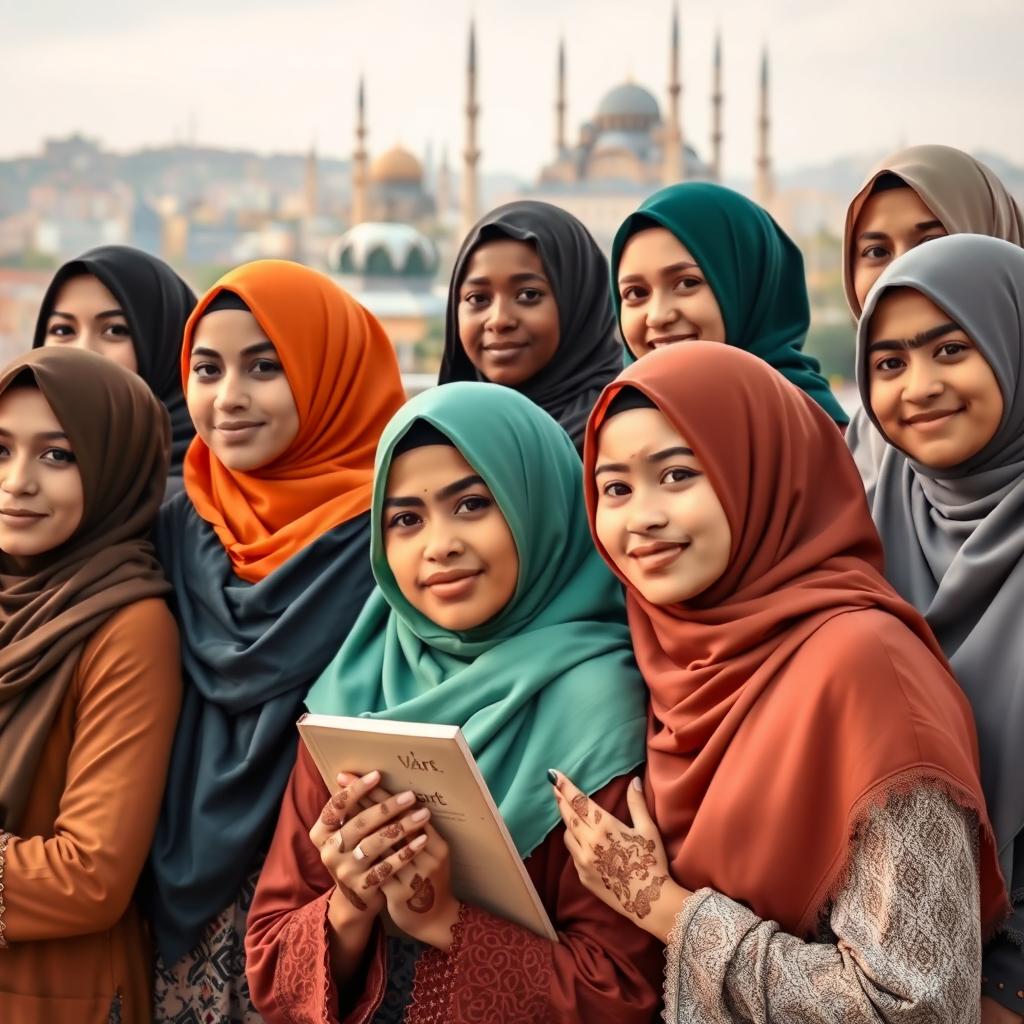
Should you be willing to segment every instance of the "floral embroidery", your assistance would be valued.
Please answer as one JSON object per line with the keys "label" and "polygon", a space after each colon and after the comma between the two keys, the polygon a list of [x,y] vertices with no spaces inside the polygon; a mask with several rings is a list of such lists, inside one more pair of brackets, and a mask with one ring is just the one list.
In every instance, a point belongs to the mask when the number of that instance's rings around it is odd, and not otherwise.
{"label": "floral embroidery", "polygon": [[12,835],[5,831],[0,831],[0,949],[8,948],[8,944],[4,934],[6,926],[4,918],[5,914],[4,893],[4,869],[7,845]]}

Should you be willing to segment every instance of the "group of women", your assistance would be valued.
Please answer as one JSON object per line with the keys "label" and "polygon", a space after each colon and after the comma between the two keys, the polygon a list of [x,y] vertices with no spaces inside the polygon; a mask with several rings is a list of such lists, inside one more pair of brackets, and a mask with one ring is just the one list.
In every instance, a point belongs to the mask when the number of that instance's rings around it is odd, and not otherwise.
{"label": "group of women", "polygon": [[[465,239],[451,281],[440,385],[406,402],[391,344],[373,316],[319,272],[279,260],[235,268],[198,300],[162,261],[119,246],[95,250],[59,269],[42,303],[33,350],[0,373],[0,1020],[22,1022],[578,1022],[1019,1021],[1024,1013],[1024,680],[1017,604],[1024,586],[1024,216],[991,170],[950,147],[920,146],[886,159],[850,204],[843,249],[863,407],[850,424],[803,345],[810,315],[800,251],[762,208],[721,186],[689,182],[658,191],[621,225],[608,264],[582,223],[550,205],[521,201],[494,210]],[[377,764],[325,784],[294,730],[302,711],[460,725],[558,935],[554,942],[464,901],[445,841],[413,794],[383,791]]]}

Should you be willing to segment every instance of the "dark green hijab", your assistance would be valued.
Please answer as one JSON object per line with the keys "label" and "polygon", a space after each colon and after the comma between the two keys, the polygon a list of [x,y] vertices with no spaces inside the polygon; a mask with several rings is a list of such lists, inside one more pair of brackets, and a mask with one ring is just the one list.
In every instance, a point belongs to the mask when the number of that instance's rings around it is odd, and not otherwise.
{"label": "dark green hijab", "polygon": [[648,198],[620,227],[613,242],[611,263],[612,289],[617,316],[622,317],[617,275],[623,250],[632,235],[656,225],[669,230],[691,253],[703,271],[722,312],[728,343],[746,350],[765,361],[812,398],[841,426],[849,421],[821,373],[818,361],[801,350],[811,321],[801,251],[764,209],[735,191],[711,183],[689,182],[666,187]]}

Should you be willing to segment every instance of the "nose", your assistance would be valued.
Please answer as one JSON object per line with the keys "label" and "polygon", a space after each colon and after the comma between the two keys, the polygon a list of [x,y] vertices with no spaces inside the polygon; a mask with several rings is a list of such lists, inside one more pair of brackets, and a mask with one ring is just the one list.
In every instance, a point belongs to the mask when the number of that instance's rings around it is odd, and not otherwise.
{"label": "nose", "polygon": [[923,403],[933,400],[941,395],[944,389],[944,384],[934,365],[931,360],[917,359],[912,359],[903,380],[902,398],[907,402],[916,403]]}
{"label": "nose", "polygon": [[515,313],[513,301],[510,297],[496,295],[490,305],[488,312],[489,314],[485,326],[492,331],[498,333],[510,330],[516,327],[518,322]]}
{"label": "nose", "polygon": [[250,398],[242,376],[229,368],[223,375],[218,385],[214,404],[216,409],[222,412],[236,412],[248,408],[250,404]]}
{"label": "nose", "polygon": [[649,327],[656,329],[661,329],[673,323],[680,318],[680,311],[671,295],[666,295],[661,289],[657,289],[651,295],[647,309],[646,322]]}
{"label": "nose", "polygon": [[11,495],[30,495],[38,492],[38,484],[32,471],[32,459],[28,456],[14,456],[0,465],[0,490]]}
{"label": "nose", "polygon": [[664,510],[654,503],[649,501],[645,501],[642,493],[637,491],[627,515],[626,525],[628,532],[635,534],[648,534],[663,528],[668,525],[668,517]]}
{"label": "nose", "polygon": [[445,522],[436,523],[427,526],[423,556],[428,562],[437,563],[442,563],[451,558],[461,555],[465,550],[464,544],[455,534],[449,523]]}

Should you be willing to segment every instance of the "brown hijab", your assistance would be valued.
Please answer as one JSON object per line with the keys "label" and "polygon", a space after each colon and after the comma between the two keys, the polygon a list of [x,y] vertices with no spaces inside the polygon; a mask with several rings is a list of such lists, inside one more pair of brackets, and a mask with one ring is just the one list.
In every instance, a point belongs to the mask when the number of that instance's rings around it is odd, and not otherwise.
{"label": "brown hijab", "polygon": [[1005,914],[1006,898],[978,776],[977,746],[971,712],[924,620],[882,577],[880,547],[856,469],[835,426],[815,403],[762,361],[737,347],[695,341],[668,348],[637,361],[606,388],[589,421],[584,458],[588,511],[594,526],[596,437],[610,401],[624,385],[635,388],[651,399],[693,448],[726,512],[733,534],[730,563],[720,580],[694,601],[672,606],[651,605],[626,580],[628,615],[638,663],[650,690],[647,797],[665,837],[675,879],[691,890],[710,886],[801,937],[811,937],[846,874],[852,836],[867,810],[927,779],[980,817],[982,914],[988,928]]}
{"label": "brown hijab", "polygon": [[919,145],[897,151],[876,165],[848,208],[843,241],[844,289],[854,317],[860,318],[861,309],[853,288],[851,249],[854,227],[858,216],[878,177],[888,172],[900,178],[918,194],[949,234],[978,234],[1002,239],[1018,246],[1024,246],[1024,215],[1004,184],[990,168],[961,150],[943,145]]}
{"label": "brown hijab", "polygon": [[169,459],[170,431],[168,413],[140,377],[97,355],[73,349],[40,348],[12,362],[0,376],[0,394],[30,375],[68,435],[82,477],[84,497],[83,520],[68,542],[18,567],[0,551],[0,829],[17,830],[46,738],[75,669],[82,648],[94,631],[119,609],[136,601],[166,593],[169,589],[147,536],[163,497]]}

